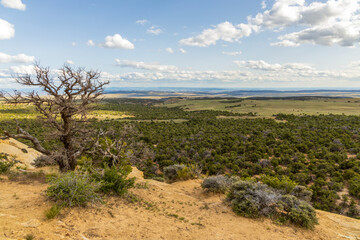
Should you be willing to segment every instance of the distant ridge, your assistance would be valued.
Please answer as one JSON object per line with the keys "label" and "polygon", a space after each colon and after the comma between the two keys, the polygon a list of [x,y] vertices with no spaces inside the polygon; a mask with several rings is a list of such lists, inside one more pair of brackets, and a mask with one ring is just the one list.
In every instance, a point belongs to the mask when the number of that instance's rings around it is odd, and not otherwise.
{"label": "distant ridge", "polygon": [[132,97],[130,98],[139,97],[248,97],[273,97],[277,98],[288,97],[302,97],[306,96],[319,97],[360,97],[360,90],[354,89],[349,90],[329,89],[303,89],[305,90],[297,89],[288,90],[282,89],[277,90],[275,89],[232,89],[210,88],[173,88],[165,87],[163,88],[109,88],[105,90],[105,94],[120,94],[120,97]]}

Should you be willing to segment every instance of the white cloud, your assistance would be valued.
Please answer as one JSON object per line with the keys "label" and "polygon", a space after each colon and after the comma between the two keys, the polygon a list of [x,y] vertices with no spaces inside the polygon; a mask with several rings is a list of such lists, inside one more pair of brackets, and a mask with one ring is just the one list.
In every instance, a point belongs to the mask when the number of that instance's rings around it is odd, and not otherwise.
{"label": "white cloud", "polygon": [[352,68],[359,68],[360,71],[360,60],[358,61],[354,61],[349,64],[349,67]]}
{"label": "white cloud", "polygon": [[302,30],[286,34],[277,38],[281,41],[271,44],[276,46],[295,47],[304,44],[314,44],[330,46],[332,45],[351,46],[360,42],[360,1],[356,0],[329,0],[325,2],[315,1],[309,4],[303,0],[277,0],[270,10],[257,14],[255,18],[249,18],[249,23],[259,26],[259,28],[264,27],[270,29],[282,29],[289,26],[293,26],[306,27]]}
{"label": "white cloud", "polygon": [[173,82],[190,82],[193,84],[196,82],[211,82],[220,83],[233,82],[238,83],[247,81],[252,78],[252,73],[248,72],[240,71],[219,71],[221,72],[213,71],[192,71],[178,70],[180,71],[158,72],[129,72],[121,74],[111,75],[113,74],[106,74],[106,78],[113,80],[119,80],[133,82],[137,81],[141,82],[164,81],[167,83],[170,81]]}
{"label": "white cloud", "polygon": [[167,48],[165,49],[168,53],[172,53],[170,54],[174,53],[174,50],[171,48]]}
{"label": "white cloud", "polygon": [[[216,44],[220,40],[228,42],[240,41],[241,38],[250,36],[252,33],[267,30],[277,32],[292,28],[293,29],[301,29],[294,32],[287,33],[278,37],[279,41],[271,44],[278,46],[295,47],[304,44],[332,45],[349,46],[351,47],[360,42],[360,0],[335,0],[319,1],[291,0],[275,0],[271,8],[263,12],[259,13],[254,17],[249,16],[246,23],[236,25],[229,22],[224,22],[210,28],[203,30],[202,33],[196,36],[180,40],[179,44],[192,46],[205,47]],[[262,7],[266,8],[266,1],[262,1]]]}
{"label": "white cloud", "polygon": [[202,47],[206,47],[211,45],[215,45],[217,41],[222,40],[228,42],[240,41],[238,40],[242,38],[249,36],[253,31],[251,26],[247,24],[239,24],[235,26],[231,23],[226,21],[217,25],[212,28],[204,30],[200,35],[181,40],[179,41],[180,45],[193,46]]}
{"label": "white cloud", "polygon": [[10,38],[14,37],[15,33],[14,25],[13,25],[6,21],[2,19],[0,19],[0,40],[6,39],[10,39]]}
{"label": "white cloud", "polygon": [[70,65],[73,65],[75,63],[71,60],[67,60],[66,63]]}
{"label": "white cloud", "polygon": [[26,11],[26,5],[21,2],[23,1],[19,0],[2,0],[1,3],[4,7],[16,9],[24,11],[25,9]]}
{"label": "white cloud", "polygon": [[321,70],[317,69],[310,65],[305,63],[289,63],[279,64],[277,63],[273,64],[266,62],[262,60],[252,61],[233,61],[241,68],[247,69],[255,71],[257,78],[272,80],[280,82],[293,81],[300,81],[298,82],[311,81],[316,82],[327,81],[358,80],[360,77],[360,71],[350,71],[345,69],[341,70]]}
{"label": "white cloud", "polygon": [[144,25],[151,22],[147,21],[149,20],[143,19],[141,20],[137,20],[135,23],[137,24]]}
{"label": "white cloud", "polygon": [[177,67],[176,66],[168,65],[161,65],[157,63],[147,63],[139,61],[123,60],[115,59],[115,62],[116,60],[118,66],[125,67],[140,69],[155,71],[166,72],[172,71],[176,71],[177,69]]}
{"label": "white cloud", "polygon": [[239,67],[243,67],[252,69],[256,70],[269,71],[296,71],[300,70],[301,71],[305,71],[314,70],[314,68],[307,64],[301,63],[296,63],[276,64],[271,64],[261,60],[256,61],[250,60],[246,61],[234,61]]}
{"label": "white cloud", "polygon": [[163,30],[156,26],[151,26],[151,27],[147,29],[147,33],[155,35],[159,35],[159,34],[163,33]]}
{"label": "white cloud", "polygon": [[29,63],[34,61],[35,59],[35,57],[33,56],[28,56],[24,54],[20,54],[12,56],[4,53],[0,52],[0,63]]}
{"label": "white cloud", "polygon": [[187,51],[182,48],[180,48],[179,51],[184,54],[187,52]]}
{"label": "white cloud", "polygon": [[103,43],[99,45],[106,48],[110,48],[127,49],[133,49],[135,48],[133,43],[124,38],[119,34],[116,34],[112,36],[107,36],[104,43]]}
{"label": "white cloud", "polygon": [[225,55],[234,56],[240,55],[243,53],[240,51],[228,52],[224,51],[221,53]]}
{"label": "white cloud", "polygon": [[286,46],[298,46],[302,44],[315,44],[329,46],[334,45],[338,45],[347,47],[351,47],[360,42],[360,21],[354,21],[352,22],[339,22],[329,25],[323,25],[305,29],[301,31],[288,34],[281,36],[277,39],[281,40],[271,45]]}
{"label": "white cloud", "polygon": [[18,74],[35,74],[34,66],[30,65],[22,65],[18,66],[14,66],[10,67],[11,72]]}
{"label": "white cloud", "polygon": [[72,42],[71,44],[72,46],[76,46],[78,44],[76,42]]}
{"label": "white cloud", "polygon": [[92,41],[94,40],[88,40],[86,43],[87,46],[93,46],[96,44]]}
{"label": "white cloud", "polygon": [[261,4],[262,9],[265,9],[267,7],[266,0],[263,0]]}

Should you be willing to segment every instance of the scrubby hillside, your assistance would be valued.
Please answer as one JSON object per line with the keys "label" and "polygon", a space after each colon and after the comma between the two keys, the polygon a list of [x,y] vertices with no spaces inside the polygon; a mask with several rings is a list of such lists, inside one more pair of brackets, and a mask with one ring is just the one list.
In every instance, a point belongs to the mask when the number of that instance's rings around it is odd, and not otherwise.
{"label": "scrubby hillside", "polygon": [[237,216],[223,202],[224,195],[205,194],[200,186],[201,180],[192,180],[170,184],[160,182],[152,180],[144,180],[140,171],[135,168],[132,174],[137,177],[137,187],[131,191],[133,195],[130,199],[108,198],[106,204],[85,208],[77,208],[63,211],[55,220],[45,220],[44,211],[50,208],[51,203],[47,201],[43,191],[47,188],[47,184],[36,182],[26,184],[7,180],[4,176],[0,183],[0,239],[21,239],[28,234],[32,234],[37,239],[325,239],[359,239],[360,233],[360,221],[334,214],[318,211],[319,223],[313,231],[290,226],[282,226],[275,224],[270,220],[253,220]]}

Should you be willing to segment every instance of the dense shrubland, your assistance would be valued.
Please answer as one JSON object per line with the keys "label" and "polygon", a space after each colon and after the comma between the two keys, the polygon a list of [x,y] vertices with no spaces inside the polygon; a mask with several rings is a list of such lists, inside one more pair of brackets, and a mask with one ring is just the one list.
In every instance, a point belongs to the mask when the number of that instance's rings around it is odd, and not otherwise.
{"label": "dense shrubland", "polygon": [[[104,110],[124,112],[131,117],[131,124],[136,131],[126,140],[129,150],[125,153],[133,164],[143,170],[146,177],[151,178],[164,177],[165,168],[173,165],[196,166],[205,174],[212,175],[226,174],[244,179],[252,178],[265,183],[274,188],[281,190],[283,194],[295,194],[297,190],[303,194],[302,199],[308,199],[311,194],[311,202],[315,208],[349,215],[355,217],[360,215],[357,211],[360,191],[360,116],[335,115],[301,116],[278,114],[275,119],[264,119],[260,118],[252,119],[218,119],[217,116],[237,116],[238,114],[220,111],[201,111],[191,112],[176,108],[156,107],[151,104],[159,102],[151,100],[108,100],[92,108],[96,110]],[[58,143],[55,138],[51,141],[44,141],[43,134],[50,131],[44,126],[39,126],[34,119],[20,119],[20,124],[26,130],[37,136],[48,149],[55,149]],[[122,132],[125,126],[130,124],[125,120],[94,120],[90,123],[93,128]],[[16,126],[9,120],[1,120],[1,129],[10,130]],[[171,121],[177,119],[187,119],[181,122]],[[134,121],[136,120],[151,120],[149,121]],[[170,120],[164,122],[155,120]]]}

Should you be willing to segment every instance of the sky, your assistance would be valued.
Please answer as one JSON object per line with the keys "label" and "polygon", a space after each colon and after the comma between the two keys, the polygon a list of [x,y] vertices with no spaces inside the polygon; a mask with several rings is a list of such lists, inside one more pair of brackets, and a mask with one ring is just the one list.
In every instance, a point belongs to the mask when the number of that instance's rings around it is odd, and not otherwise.
{"label": "sky", "polygon": [[360,89],[360,0],[319,0],[315,1],[293,0],[106,0],[0,0],[0,88],[13,88],[18,87],[11,78],[16,74],[32,73],[34,61],[55,70],[66,64],[72,66],[101,71],[102,79],[111,81],[109,87],[180,87],[285,89],[296,88]]}

